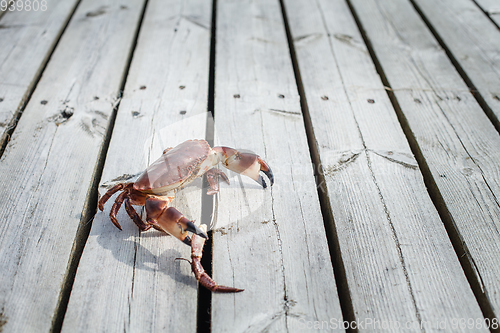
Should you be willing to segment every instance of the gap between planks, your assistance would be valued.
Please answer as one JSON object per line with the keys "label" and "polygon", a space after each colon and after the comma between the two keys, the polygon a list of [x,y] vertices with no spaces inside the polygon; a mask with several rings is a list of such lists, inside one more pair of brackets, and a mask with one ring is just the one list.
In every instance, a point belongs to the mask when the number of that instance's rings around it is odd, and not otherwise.
{"label": "gap between planks", "polygon": [[[208,90],[207,111],[208,113],[205,134],[205,139],[212,148],[214,145],[214,133],[215,129],[214,118],[215,84],[216,39],[217,5],[217,0],[212,0],[210,48],[210,54],[208,82]],[[211,332],[211,326],[212,292],[203,287],[198,287],[197,327],[197,333]],[[211,227],[215,202],[213,195],[207,195],[206,192],[202,192],[202,219],[201,223]],[[212,277],[212,261],[213,233],[211,229],[208,233],[209,238],[205,243],[203,255],[201,263],[208,275]],[[203,188],[208,188],[208,184],[205,175],[203,178]]]}
{"label": "gap between planks", "polygon": [[488,17],[500,30],[500,6],[497,0],[472,0]]}

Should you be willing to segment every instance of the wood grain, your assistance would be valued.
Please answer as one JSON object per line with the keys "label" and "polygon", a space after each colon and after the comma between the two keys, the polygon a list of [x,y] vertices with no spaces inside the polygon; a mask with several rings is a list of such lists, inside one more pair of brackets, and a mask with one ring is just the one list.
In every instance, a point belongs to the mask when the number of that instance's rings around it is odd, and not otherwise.
{"label": "wood grain", "polygon": [[231,186],[223,186],[218,197],[214,220],[215,226],[213,239],[213,273],[215,281],[221,284],[246,289],[241,294],[212,295],[212,330],[216,332],[296,332],[303,331],[306,323],[316,321],[342,320],[330,256],[326,239],[303,120],[279,2],[275,1],[217,1],[217,39],[215,113],[215,140],[217,144],[254,151],[269,163],[275,175],[275,185],[265,190],[251,179],[231,174]]}
{"label": "wood grain", "polygon": [[[128,10],[122,9],[119,2],[83,0],[80,4],[51,59],[38,85],[0,162],[0,178],[3,199],[0,203],[0,258],[0,306],[4,320],[3,331],[11,332],[49,331],[56,311],[75,239],[82,218],[87,209],[87,196],[93,182],[95,169],[110,116],[118,96],[141,11],[142,1],[133,1],[128,4]],[[49,101],[44,105],[39,102],[43,100]]]}
{"label": "wood grain", "polygon": [[[173,147],[187,139],[204,138],[207,121],[207,103],[210,39],[211,3],[206,1],[157,1],[149,1],[121,103],[119,109],[103,172],[102,181],[108,181],[121,175],[140,172],[160,156],[164,148]],[[94,219],[90,236],[81,259],[64,322],[63,332],[88,331],[120,332],[125,331],[196,332],[197,322],[197,283],[188,264],[175,258],[190,258],[190,248],[175,238],[154,230],[140,233],[123,209],[117,214],[124,231],[119,230],[112,225],[108,215],[113,199],[112,197],[104,212],[98,212]],[[178,194],[175,205],[186,217],[201,221],[201,178]]]}
{"label": "wood grain", "polygon": [[495,119],[497,130],[500,130],[500,30],[494,23],[490,21],[478,6],[470,0],[441,0],[437,1],[421,0],[415,0],[415,2],[437,33],[445,42],[446,46],[483,98]]}
{"label": "wood grain", "polygon": [[7,13],[2,17],[3,12],[0,12],[0,122],[0,148],[8,137],[9,130],[17,125],[16,117],[28,99],[55,45],[67,22],[70,18],[78,1],[74,0],[69,1],[47,0],[47,11],[29,11],[12,11]]}
{"label": "wood grain", "polygon": [[[397,323],[415,328],[424,325],[427,331],[437,331],[430,323],[461,317],[482,316],[438,214],[426,190],[422,176],[359,31],[345,1],[318,1],[313,5],[301,0],[285,0],[292,35],[320,161],[322,166],[350,294],[357,323],[369,323],[376,320],[382,323]],[[368,326],[359,330],[376,331],[376,326]]]}
{"label": "wood grain", "polygon": [[465,248],[465,252],[457,254],[472,263],[484,293],[478,292],[488,300],[497,318],[500,310],[499,287],[500,266],[497,259],[500,253],[500,237],[498,230],[500,223],[500,209],[497,199],[500,195],[499,177],[500,137],[454,68],[445,53],[439,46],[410,3],[398,1],[375,2],[354,0],[353,5],[372,44],[376,55],[391,86],[412,134],[443,200],[452,223],[449,227],[458,231],[461,243]]}

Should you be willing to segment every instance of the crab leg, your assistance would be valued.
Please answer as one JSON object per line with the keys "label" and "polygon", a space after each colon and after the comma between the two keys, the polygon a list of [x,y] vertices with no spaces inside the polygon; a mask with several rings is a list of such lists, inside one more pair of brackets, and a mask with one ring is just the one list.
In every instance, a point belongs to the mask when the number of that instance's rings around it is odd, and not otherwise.
{"label": "crab leg", "polygon": [[[241,292],[245,290],[236,288],[218,285],[215,282],[205,271],[200,261],[202,257],[203,248],[205,243],[206,239],[195,234],[193,234],[191,245],[192,250],[191,255],[192,260],[191,265],[192,270],[196,278],[200,283],[203,286],[213,292],[231,293],[236,292]],[[206,225],[201,225],[200,228],[203,232],[206,232]]]}
{"label": "crab leg", "polygon": [[109,215],[112,222],[118,229],[122,230],[121,226],[116,218],[116,216],[124,200],[128,193],[124,191],[117,197],[112,207]]}
{"label": "crab leg", "polygon": [[113,194],[121,190],[122,190],[130,184],[123,183],[119,183],[111,188],[99,199],[98,203],[98,207],[102,212],[104,209],[104,205],[109,199]]}
{"label": "crab leg", "polygon": [[212,195],[218,192],[219,192],[219,185],[217,181],[218,177],[220,177],[228,184],[229,184],[229,180],[226,174],[222,171],[216,168],[211,168],[213,169],[208,170],[205,174],[210,187],[208,191],[207,190],[207,195]]}
{"label": "crab leg", "polygon": [[249,177],[261,184],[263,188],[266,188],[267,186],[263,178],[259,173],[261,171],[267,176],[272,187],[274,181],[274,177],[271,169],[267,163],[257,155],[252,153],[240,152],[235,149],[227,147],[214,147],[213,149],[219,156],[219,160],[230,170]]}
{"label": "crab leg", "polygon": [[151,225],[144,223],[140,217],[132,206],[128,197],[124,199],[124,202],[126,211],[130,217],[134,222],[140,229],[141,231],[145,231],[151,228]]}

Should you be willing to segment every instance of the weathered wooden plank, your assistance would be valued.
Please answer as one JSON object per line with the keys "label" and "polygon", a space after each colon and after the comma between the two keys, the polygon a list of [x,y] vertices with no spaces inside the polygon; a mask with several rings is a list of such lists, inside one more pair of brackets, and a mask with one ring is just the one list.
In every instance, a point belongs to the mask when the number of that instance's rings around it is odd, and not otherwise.
{"label": "weathered wooden plank", "polygon": [[[149,0],[122,100],[119,109],[103,173],[102,180],[110,180],[121,175],[139,172],[161,155],[163,149],[174,146],[188,139],[205,137],[209,65],[211,5],[210,1],[160,0]],[[107,204],[105,212],[98,212],[94,219],[91,232],[80,262],[63,326],[63,332],[114,331],[139,331],[196,332],[197,284],[188,264],[175,258],[190,258],[190,248],[177,240],[155,230],[140,233],[123,209],[117,216],[123,228],[121,232],[112,225],[108,215],[113,198]],[[178,194],[176,207],[190,219],[201,220],[201,178]]]}
{"label": "weathered wooden plank", "polygon": [[107,125],[118,95],[127,67],[128,59],[141,11],[142,1],[130,1],[125,9],[119,1],[104,1],[82,0],[43,75],[0,162],[0,181],[2,188],[0,207],[0,272],[0,305],[4,317],[3,331],[15,332],[49,331],[57,308],[75,238],[83,215],[87,210],[86,196],[93,183],[93,177]]}
{"label": "weathered wooden plank", "polygon": [[500,195],[499,169],[500,149],[500,137],[475,100],[445,54],[409,2],[393,1],[376,2],[353,0],[353,4],[395,95],[408,124],[449,212],[451,221],[468,252],[457,254],[470,261],[476,270],[477,278],[484,289],[484,295],[489,301],[496,316],[500,315],[500,266],[498,259],[500,252],[500,236],[498,232],[500,225],[500,209],[497,199]]}
{"label": "weathered wooden plank", "polygon": [[437,331],[436,323],[457,318],[483,317],[467,281],[442,222],[427,192],[422,176],[359,31],[345,1],[320,1],[313,3],[297,0],[285,0],[286,8],[319,156],[324,174],[355,316],[358,323],[369,323],[363,328],[369,331],[376,330],[377,326],[368,324],[377,321],[381,323],[399,325],[418,331],[421,325],[428,331]]}
{"label": "weathered wooden plank", "polygon": [[48,59],[62,31],[74,10],[77,0],[66,1],[54,0],[46,0],[47,10],[29,11],[11,11],[0,20],[0,148],[7,137],[7,131],[16,125],[15,117],[25,103]]}
{"label": "weathered wooden plank", "polygon": [[473,0],[495,23],[500,27],[500,3],[496,0]]}
{"label": "weathered wooden plank", "polygon": [[217,1],[217,38],[215,114],[215,140],[217,144],[252,150],[267,160],[273,169],[276,181],[273,187],[265,190],[251,179],[237,176],[231,178],[232,184],[222,188],[218,197],[213,238],[213,275],[217,283],[246,289],[240,294],[212,295],[212,330],[216,332],[262,332],[304,331],[308,323],[318,321],[342,320],[338,297],[316,189],[303,120],[279,2],[275,1]]}
{"label": "weathered wooden plank", "polygon": [[432,25],[462,68],[491,110],[496,120],[496,125],[500,127],[500,31],[471,0],[441,0],[437,1],[417,0],[415,2]]}

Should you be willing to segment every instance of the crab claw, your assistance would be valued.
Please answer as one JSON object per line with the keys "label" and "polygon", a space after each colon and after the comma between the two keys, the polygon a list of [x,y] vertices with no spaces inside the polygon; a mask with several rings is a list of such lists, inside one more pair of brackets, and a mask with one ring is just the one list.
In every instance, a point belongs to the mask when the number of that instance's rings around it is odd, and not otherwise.
{"label": "crab claw", "polygon": [[271,169],[267,163],[256,154],[244,152],[240,152],[235,149],[227,147],[214,147],[213,150],[217,151],[220,155],[220,159],[229,170],[230,170],[249,177],[255,180],[265,188],[268,186],[259,172],[262,171],[269,179],[271,186],[274,184],[274,177]]}
{"label": "crab claw", "polygon": [[204,231],[197,226],[191,221],[189,221],[185,224],[187,224],[186,230],[191,232],[203,238],[208,239],[208,237]]}
{"label": "crab claw", "polygon": [[183,214],[173,207],[167,207],[169,201],[162,200],[161,198],[151,197],[146,200],[145,205],[147,216],[147,222],[157,229],[168,233],[177,238],[186,244],[191,246],[191,241],[188,235],[188,231],[198,235],[203,238],[208,238],[205,232],[199,228],[191,221],[185,218]]}
{"label": "crab claw", "polygon": [[187,235],[183,241],[183,243],[184,243],[189,246],[193,245],[192,244],[191,238],[188,236]]}

